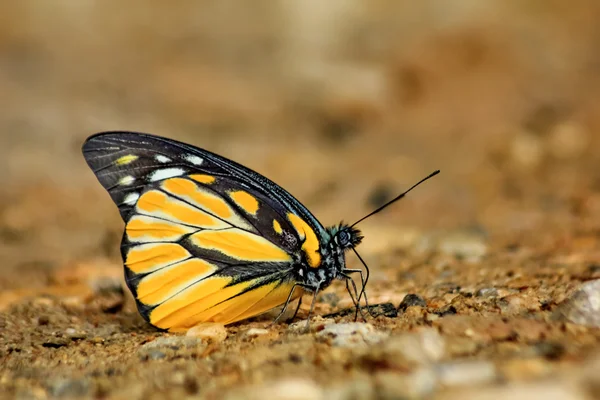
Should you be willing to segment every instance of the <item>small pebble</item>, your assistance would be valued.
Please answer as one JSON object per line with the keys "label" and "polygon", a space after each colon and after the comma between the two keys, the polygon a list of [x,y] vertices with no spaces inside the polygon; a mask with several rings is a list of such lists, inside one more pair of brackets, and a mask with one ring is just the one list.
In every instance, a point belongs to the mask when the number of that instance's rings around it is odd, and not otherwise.
{"label": "small pebble", "polygon": [[88,301],[89,297],[83,296],[68,296],[60,299],[60,304],[64,307],[69,310],[75,311],[79,311],[84,309],[87,301]]}
{"label": "small pebble", "polygon": [[48,399],[48,395],[47,391],[43,388],[38,387],[34,387],[30,388],[21,387],[17,389],[14,399],[25,400],[44,400]]}
{"label": "small pebble", "polygon": [[372,348],[368,353],[363,356],[363,363],[374,365],[385,365],[392,369],[403,370],[421,365],[428,365],[436,362],[445,356],[445,342],[442,336],[434,328],[425,328],[415,332],[412,332],[390,337],[382,343]]}
{"label": "small pebble", "polygon": [[105,339],[101,337],[96,336],[91,339],[91,342],[95,344],[100,344],[104,343]]}
{"label": "small pebble", "polygon": [[195,394],[199,391],[200,387],[198,381],[196,377],[190,374],[187,374],[184,378],[182,384],[186,392],[186,393],[191,394],[189,395]]}
{"label": "small pebble", "polygon": [[498,291],[497,289],[493,287],[488,287],[490,288],[482,288],[478,290],[477,291],[475,295],[479,297],[489,298],[498,297]]}
{"label": "small pebble", "polygon": [[57,379],[51,382],[47,385],[49,393],[54,397],[59,398],[77,398],[82,397],[87,395],[90,389],[90,385],[89,381],[83,379],[69,378],[64,379]]}
{"label": "small pebble", "polygon": [[540,356],[553,361],[560,359],[564,355],[566,350],[564,345],[560,343],[556,342],[541,342],[537,343],[533,346],[533,350],[535,353],[535,355]]}
{"label": "small pebble", "polygon": [[600,371],[600,351],[596,351],[590,356],[589,356],[579,374],[583,379],[584,382],[590,389],[591,394],[596,396],[593,398],[600,398],[600,376],[597,371]]}
{"label": "small pebble", "polygon": [[106,294],[101,297],[97,299],[100,309],[104,312],[110,314],[114,314],[119,312],[123,309],[125,302],[125,298],[123,294],[119,293],[109,293],[111,294]]}
{"label": "small pebble", "polygon": [[336,383],[326,388],[323,396],[323,400],[327,399],[330,400],[343,400],[366,399],[371,399],[376,398],[375,393],[375,388],[373,382],[373,380],[365,376],[354,376],[352,380],[347,380],[342,383]]}
{"label": "small pebble", "polygon": [[600,280],[593,280],[585,283],[565,301],[559,305],[555,315],[560,319],[568,321],[576,324],[594,327],[600,327]]}
{"label": "small pebble", "polygon": [[469,263],[479,263],[487,253],[488,247],[484,235],[473,230],[456,230],[458,231],[451,232],[441,237],[438,243],[438,247],[441,253],[454,256],[463,260]]}
{"label": "small pebble", "polygon": [[475,353],[479,349],[479,344],[475,341],[470,338],[466,337],[456,336],[450,336],[445,339],[446,346],[446,350],[449,355],[453,357],[461,357],[471,355]]}
{"label": "small pebble", "polygon": [[544,157],[545,150],[541,139],[532,133],[524,132],[516,136],[515,136],[511,144],[511,153],[512,159],[515,165],[523,169],[529,170],[534,169],[539,166]]}
{"label": "small pebble", "polygon": [[327,342],[336,347],[353,347],[377,343],[389,336],[386,333],[378,331],[370,324],[366,323],[344,323],[342,324],[332,324],[327,326],[322,330],[316,334],[317,338]]}
{"label": "small pebble", "polygon": [[213,323],[205,323],[193,327],[187,331],[186,336],[191,337],[199,338],[216,343],[222,342],[226,339],[228,334],[226,329],[223,324]]}
{"label": "small pebble", "polygon": [[138,356],[143,360],[154,360],[168,358],[172,358],[176,356],[185,357],[197,356],[205,350],[207,345],[204,341],[199,338],[183,336],[163,336],[143,345],[138,350]]}
{"label": "small pebble", "polygon": [[167,357],[166,353],[158,349],[150,349],[147,351],[145,351],[142,358],[146,360],[158,360],[163,359]]}
{"label": "small pebble", "polygon": [[469,362],[456,362],[440,364],[435,366],[435,370],[440,383],[447,387],[477,385],[491,383],[498,379],[498,374],[493,363],[486,361],[471,361]]}
{"label": "small pebble", "polygon": [[503,315],[515,315],[524,314],[528,312],[535,311],[539,311],[540,307],[540,303],[539,300],[526,295],[517,294],[513,294],[504,297],[497,303]]}
{"label": "small pebble", "polygon": [[569,121],[556,125],[548,137],[549,149],[554,157],[561,159],[571,159],[579,156],[587,149],[589,142],[588,132],[578,123],[574,121]]}
{"label": "small pebble", "polygon": [[264,335],[267,335],[269,332],[269,330],[260,328],[250,328],[249,330],[245,332],[245,335],[248,337],[256,337]]}
{"label": "small pebble", "polygon": [[424,364],[440,360],[445,354],[445,340],[436,329],[428,328],[424,328],[413,333],[409,333],[393,337],[384,345],[387,350],[401,354],[406,360],[414,362],[418,364]]}
{"label": "small pebble", "polygon": [[302,320],[291,323],[288,327],[288,331],[293,333],[302,334],[310,332],[317,332],[322,330],[326,326],[335,324],[334,320],[330,318],[325,319],[320,316],[311,317],[311,319],[308,323],[308,330],[307,327],[307,320]]}
{"label": "small pebble", "polygon": [[36,305],[37,306],[51,307],[55,306],[55,301],[51,298],[41,296],[43,297],[37,297],[32,300],[32,303]]}
{"label": "small pebble", "polygon": [[411,294],[406,295],[398,307],[398,312],[406,312],[407,308],[410,307],[416,306],[421,307],[426,307],[427,305],[424,299],[420,296],[416,294]]}
{"label": "small pebble", "polygon": [[52,338],[42,343],[42,347],[49,348],[54,348],[54,349],[67,346],[68,345],[68,341],[66,339],[62,338]]}
{"label": "small pebble", "polygon": [[448,391],[437,396],[435,400],[504,400],[508,399],[513,400],[587,400],[591,398],[585,394],[583,390],[573,384],[569,384],[565,382],[549,381],[539,381],[534,383],[515,383],[499,386],[492,386],[480,388],[465,388],[461,390]]}
{"label": "small pebble", "polygon": [[511,381],[528,380],[547,376],[553,372],[553,364],[546,361],[546,360],[538,358],[517,358],[510,360],[506,360],[499,364],[500,372],[503,378]]}
{"label": "small pebble", "polygon": [[430,323],[433,322],[434,322],[440,319],[440,317],[438,314],[432,313],[428,313],[425,318],[426,321]]}
{"label": "small pebble", "polygon": [[392,372],[381,372],[375,375],[374,379],[378,397],[373,398],[390,399],[417,399],[424,398],[432,394],[436,390],[438,385],[436,375],[432,369],[424,367],[420,367],[408,374],[400,374]]}
{"label": "small pebble", "polygon": [[272,381],[262,386],[249,387],[238,390],[230,394],[225,398],[228,400],[262,400],[269,399],[292,400],[324,400],[324,390],[314,382],[310,380],[299,378],[284,378],[284,379]]}
{"label": "small pebble", "polygon": [[80,331],[75,330],[77,329],[70,328],[66,328],[65,333],[66,337],[72,340],[78,340],[85,339],[87,336],[86,332]]}

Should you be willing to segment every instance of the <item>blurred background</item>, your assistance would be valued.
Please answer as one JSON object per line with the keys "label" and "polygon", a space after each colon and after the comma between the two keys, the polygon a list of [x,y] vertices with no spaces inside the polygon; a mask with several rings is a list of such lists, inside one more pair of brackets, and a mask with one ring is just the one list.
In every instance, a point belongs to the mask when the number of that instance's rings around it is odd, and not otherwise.
{"label": "blurred background", "polygon": [[0,242],[0,290],[38,287],[54,283],[59,268],[88,260],[106,260],[121,275],[118,247],[123,226],[116,209],[85,164],[79,149],[87,136],[103,130],[129,130],[147,132],[182,140],[229,157],[275,180],[309,207],[323,223],[352,222],[433,170],[442,169],[441,174],[400,203],[365,224],[365,252],[405,242],[409,231],[464,230],[481,234],[492,247],[597,229],[600,206],[599,136],[600,122],[600,4],[596,0],[407,1],[305,0],[300,2],[263,0],[240,2],[227,0],[122,2],[113,0],[3,1],[0,5]]}

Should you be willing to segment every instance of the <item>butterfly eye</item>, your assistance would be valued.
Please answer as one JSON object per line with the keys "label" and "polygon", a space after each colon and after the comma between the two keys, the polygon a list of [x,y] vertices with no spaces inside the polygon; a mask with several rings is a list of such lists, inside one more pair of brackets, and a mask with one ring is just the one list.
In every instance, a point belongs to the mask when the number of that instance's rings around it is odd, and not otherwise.
{"label": "butterfly eye", "polygon": [[338,240],[340,245],[342,246],[346,246],[348,243],[350,239],[350,237],[349,233],[345,230],[341,230],[338,235]]}

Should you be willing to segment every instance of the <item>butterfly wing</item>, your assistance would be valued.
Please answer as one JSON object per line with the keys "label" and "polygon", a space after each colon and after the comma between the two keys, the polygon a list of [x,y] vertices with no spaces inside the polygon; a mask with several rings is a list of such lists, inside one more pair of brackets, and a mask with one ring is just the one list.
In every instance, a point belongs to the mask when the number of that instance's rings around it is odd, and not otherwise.
{"label": "butterfly wing", "polygon": [[[108,132],[91,136],[83,146],[84,157],[117,206],[126,225],[121,246],[127,284],[135,295],[141,313],[153,326],[174,331],[186,329],[200,322],[212,321],[230,323],[259,314],[285,302],[295,283],[292,272],[299,261],[314,267],[320,266],[320,240],[325,230],[312,214],[285,190],[261,175],[223,157],[176,141],[151,135],[126,132]],[[293,298],[298,297],[303,292],[296,287]]]}

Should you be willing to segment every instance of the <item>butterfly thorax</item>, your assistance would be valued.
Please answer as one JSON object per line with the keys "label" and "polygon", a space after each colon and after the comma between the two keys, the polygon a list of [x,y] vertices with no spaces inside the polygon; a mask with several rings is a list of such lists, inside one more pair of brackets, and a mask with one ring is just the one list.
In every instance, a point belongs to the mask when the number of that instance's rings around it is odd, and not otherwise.
{"label": "butterfly thorax", "polygon": [[326,228],[327,238],[325,244],[321,249],[322,263],[316,268],[310,268],[304,263],[300,265],[297,271],[298,279],[304,285],[306,289],[314,291],[321,290],[330,285],[334,279],[345,279],[346,277],[343,272],[346,268],[345,263],[345,252],[350,249],[355,247],[362,241],[363,237],[359,230],[344,224],[339,225]]}

